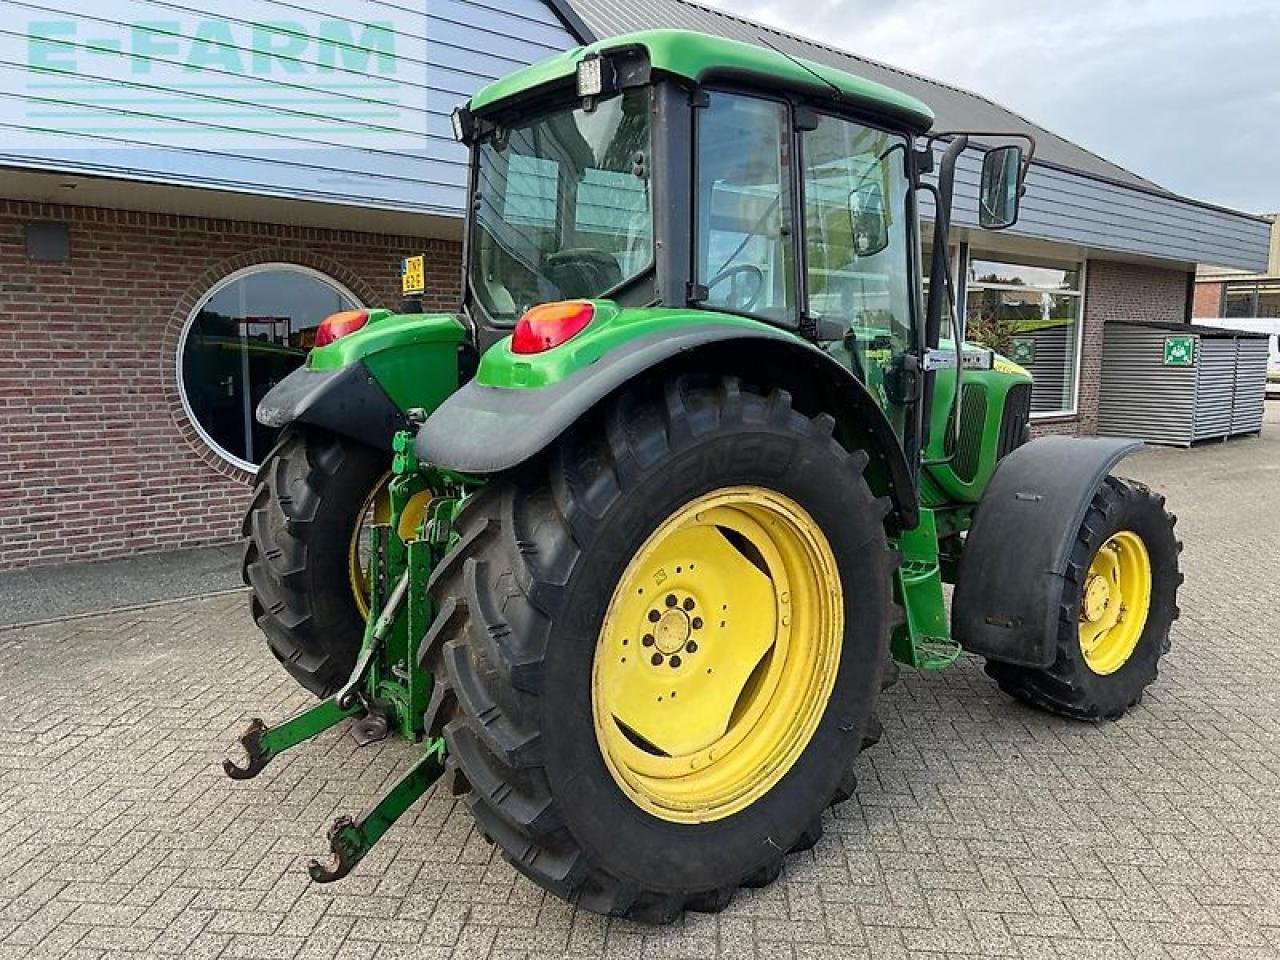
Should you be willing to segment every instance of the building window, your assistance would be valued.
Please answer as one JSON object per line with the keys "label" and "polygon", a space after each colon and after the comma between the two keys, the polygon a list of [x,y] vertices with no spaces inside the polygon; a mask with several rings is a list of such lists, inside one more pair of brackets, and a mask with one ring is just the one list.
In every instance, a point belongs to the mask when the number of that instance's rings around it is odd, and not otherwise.
{"label": "building window", "polygon": [[1225,283],[1225,316],[1229,318],[1280,318],[1280,279],[1267,279],[1258,281],[1234,281]]}
{"label": "building window", "polygon": [[966,278],[965,310],[967,339],[989,346],[1023,366],[1033,377],[1031,414],[1047,416],[1075,413],[1078,383],[1083,275],[1081,264],[1053,264],[1049,262],[1012,262],[987,259],[975,254],[970,257]]}
{"label": "building window", "polygon": [[259,401],[277,383],[302,364],[314,340],[314,328],[331,313],[360,306],[355,297],[338,283],[315,271],[286,263],[254,266],[225,277],[204,296],[189,317],[178,345],[179,390],[186,412],[203,439],[220,456],[239,467],[251,471],[275,442],[276,430],[258,423],[254,412]]}

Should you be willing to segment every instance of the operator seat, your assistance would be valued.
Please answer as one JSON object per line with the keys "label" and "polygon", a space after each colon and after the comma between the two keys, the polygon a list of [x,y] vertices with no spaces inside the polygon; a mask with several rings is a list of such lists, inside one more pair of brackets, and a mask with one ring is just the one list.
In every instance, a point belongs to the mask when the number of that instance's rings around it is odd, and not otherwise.
{"label": "operator seat", "polygon": [[622,272],[615,257],[607,252],[591,248],[566,249],[549,255],[543,260],[543,271],[548,280],[557,288],[562,299],[587,299],[597,297],[622,282]]}

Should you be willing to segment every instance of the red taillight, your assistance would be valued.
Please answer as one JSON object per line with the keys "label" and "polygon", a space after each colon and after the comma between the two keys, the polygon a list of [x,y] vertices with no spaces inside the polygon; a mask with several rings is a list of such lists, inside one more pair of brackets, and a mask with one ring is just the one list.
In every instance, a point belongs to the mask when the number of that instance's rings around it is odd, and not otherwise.
{"label": "red taillight", "polygon": [[533,354],[545,351],[564,343],[582,331],[591,321],[594,315],[594,305],[588,301],[564,301],[544,304],[531,308],[517,322],[511,342],[512,352],[519,354]]}
{"label": "red taillight", "polygon": [[354,310],[335,313],[324,319],[316,329],[314,341],[314,346],[321,347],[329,344],[362,328],[368,321],[370,313],[366,310]]}

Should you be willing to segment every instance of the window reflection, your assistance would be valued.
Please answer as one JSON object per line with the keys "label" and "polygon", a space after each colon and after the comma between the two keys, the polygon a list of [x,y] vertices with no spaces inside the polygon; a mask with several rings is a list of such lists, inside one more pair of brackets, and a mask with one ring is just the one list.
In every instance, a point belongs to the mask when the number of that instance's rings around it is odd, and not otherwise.
{"label": "window reflection", "polygon": [[785,322],[796,318],[793,231],[790,192],[789,126],[785,104],[728,93],[713,93],[708,108],[700,112],[698,131],[698,186],[697,279],[709,291],[705,304]]}
{"label": "window reflection", "polygon": [[186,335],[181,360],[183,398],[194,420],[216,452],[242,466],[254,466],[274,443],[278,430],[259,424],[254,414],[258,403],[273,386],[302,364],[313,343],[315,327],[329,314],[358,306],[351,297],[320,275],[296,268],[282,267],[253,270],[223,283],[196,309]]}
{"label": "window reflection", "polygon": [[1080,266],[1007,262],[970,256],[965,311],[967,340],[988,346],[1024,367],[1033,377],[1031,413],[1035,414],[1067,413],[1075,410],[1079,359],[1079,326],[1082,303]]}
{"label": "window reflection", "polygon": [[838,118],[822,116],[815,129],[803,135],[808,312],[812,316],[839,320],[849,330],[843,341],[828,348],[857,373],[893,419],[900,419],[902,398],[893,381],[902,356],[913,348],[912,291],[908,273],[907,180],[905,169],[906,141],[900,136]]}

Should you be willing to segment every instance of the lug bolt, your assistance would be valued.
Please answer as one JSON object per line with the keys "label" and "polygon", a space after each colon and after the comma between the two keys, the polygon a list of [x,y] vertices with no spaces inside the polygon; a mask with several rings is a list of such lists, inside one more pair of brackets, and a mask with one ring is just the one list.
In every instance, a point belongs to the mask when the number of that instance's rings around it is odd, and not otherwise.
{"label": "lug bolt", "polygon": [[691,611],[695,606],[695,602],[692,597],[688,597],[683,601],[682,606],[685,611]]}
{"label": "lug bolt", "polygon": [[659,652],[656,652],[652,655],[651,662],[653,665],[657,666],[662,664],[664,659],[663,655]]}
{"label": "lug bolt", "polygon": [[673,594],[668,594],[665,599],[666,606],[670,608],[677,606],[677,597]]}
{"label": "lug bolt", "polygon": [[655,623],[659,621],[661,614],[655,609],[651,609],[648,613],[648,620],[653,623]]}
{"label": "lug bolt", "polygon": [[690,654],[695,653],[698,648],[696,641],[690,640],[686,645],[686,652]]}
{"label": "lug bolt", "polygon": [[696,630],[701,629],[703,625],[703,620],[699,617],[693,617],[691,623],[692,629]]}
{"label": "lug bolt", "polygon": [[681,664],[681,658],[677,655],[675,655],[670,658],[669,665],[673,668],[679,668]]}
{"label": "lug bolt", "polygon": [[654,645],[654,638],[652,634],[645,634],[642,638],[642,644],[647,647],[650,647]]}

